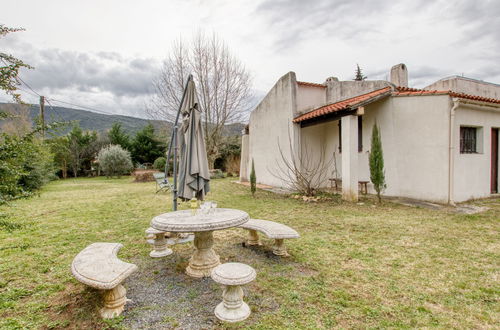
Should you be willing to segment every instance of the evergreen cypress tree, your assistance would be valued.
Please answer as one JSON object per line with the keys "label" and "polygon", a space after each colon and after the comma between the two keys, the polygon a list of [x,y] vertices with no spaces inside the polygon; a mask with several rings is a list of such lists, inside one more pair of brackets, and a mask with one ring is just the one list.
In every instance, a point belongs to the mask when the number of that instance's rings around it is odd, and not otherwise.
{"label": "evergreen cypress tree", "polygon": [[386,188],[385,176],[384,165],[383,152],[380,132],[376,123],[375,123],[372,131],[371,144],[371,150],[369,158],[370,178],[372,182],[377,193],[378,202],[381,203],[381,198],[380,194],[382,190]]}
{"label": "evergreen cypress tree", "polygon": [[361,68],[360,69],[359,64],[357,64],[357,68],[355,72],[355,78],[352,80],[357,81],[362,81],[366,79],[367,77],[363,75]]}
{"label": "evergreen cypress tree", "polygon": [[256,177],[254,165],[254,161],[252,158],[252,164],[250,176],[250,184],[252,196],[254,197],[256,190]]}

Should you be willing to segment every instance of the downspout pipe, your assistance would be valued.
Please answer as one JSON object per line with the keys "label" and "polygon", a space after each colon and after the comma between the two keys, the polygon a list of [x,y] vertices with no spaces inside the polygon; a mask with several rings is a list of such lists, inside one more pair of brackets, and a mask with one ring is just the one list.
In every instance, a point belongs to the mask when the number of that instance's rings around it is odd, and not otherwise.
{"label": "downspout pipe", "polygon": [[448,182],[448,204],[454,206],[455,206],[454,198],[453,194],[454,190],[454,148],[455,150],[454,137],[455,113],[460,103],[458,98],[453,98],[453,105],[450,109],[449,118],[449,154],[448,175],[449,173]]}

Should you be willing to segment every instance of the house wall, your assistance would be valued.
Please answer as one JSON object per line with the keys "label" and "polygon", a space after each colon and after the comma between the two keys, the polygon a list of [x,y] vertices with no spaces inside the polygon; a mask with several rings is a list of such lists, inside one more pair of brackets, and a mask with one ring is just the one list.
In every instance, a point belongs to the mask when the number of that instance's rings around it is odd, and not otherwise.
{"label": "house wall", "polygon": [[376,90],[391,86],[390,82],[384,81],[367,80],[363,81],[347,81],[327,80],[326,83],[327,87],[326,98],[326,103],[332,103],[343,100],[363,94]]}
{"label": "house wall", "polygon": [[[407,197],[444,203],[448,202],[449,135],[449,112],[451,107],[449,95],[435,95],[429,96],[391,97],[393,120],[382,126],[382,139],[384,143],[384,126],[392,124],[393,128],[386,128],[393,131],[390,143],[390,151],[389,162],[386,172],[389,178],[387,191],[388,195]],[[395,173],[389,172],[395,167]],[[388,185],[395,184],[393,188]]]}
{"label": "house wall", "polygon": [[[500,128],[500,110],[492,111],[479,110],[479,108],[473,108],[466,106],[459,106],[455,112],[454,129],[454,180],[453,193],[455,202],[462,202],[470,199],[481,198],[490,196],[491,190],[490,182],[491,176],[491,128]],[[480,128],[477,133],[482,135],[478,137],[480,150],[474,154],[460,154],[460,126],[475,126]]]}
{"label": "house wall", "polygon": [[[257,182],[280,187],[286,187],[288,183],[280,178],[287,178],[287,173],[283,173],[278,167],[278,163],[282,163],[279,146],[281,146],[283,156],[290,161],[292,153],[297,151],[299,135],[298,125],[292,123],[297,107],[296,97],[297,93],[297,86],[295,73],[289,72],[278,80],[278,81],[260,103],[252,112],[250,116],[249,127],[249,164],[247,168],[250,172],[252,159],[254,160]],[[249,173],[245,176],[249,178]]]}
{"label": "house wall", "polygon": [[301,85],[297,85],[297,114],[305,113],[313,109],[324,105],[326,101],[326,88],[309,86]]}
{"label": "house wall", "polygon": [[[376,121],[380,129],[384,154],[385,169],[387,188],[383,194],[390,196],[399,196],[447,203],[448,193],[448,126],[449,96],[439,96],[423,97],[392,97],[375,102],[366,106],[363,118],[363,133],[362,137],[363,149],[358,155],[358,176],[360,181],[370,181],[369,162],[369,155],[373,125]],[[328,178],[335,177],[334,164],[332,159],[335,151],[335,160],[337,171],[337,177],[341,178],[342,169],[341,162],[341,155],[338,150],[339,143],[338,132],[338,121],[332,121],[320,124],[302,128],[301,146],[303,150],[308,150],[310,156],[316,160],[320,158],[321,145],[323,144],[327,158],[331,160],[329,172],[321,186],[326,187],[330,185]],[[370,194],[375,192],[371,182],[368,186]]]}
{"label": "house wall", "polygon": [[240,168],[240,181],[243,182],[248,182],[251,169],[252,168],[248,166],[251,166],[251,162],[249,160],[249,138],[250,138],[248,134],[243,134],[242,136],[241,143],[241,147]]}
{"label": "house wall", "polygon": [[451,77],[442,79],[424,88],[428,90],[444,90],[446,91],[451,90],[455,92],[476,95],[491,98],[500,99],[500,85],[464,77]]}

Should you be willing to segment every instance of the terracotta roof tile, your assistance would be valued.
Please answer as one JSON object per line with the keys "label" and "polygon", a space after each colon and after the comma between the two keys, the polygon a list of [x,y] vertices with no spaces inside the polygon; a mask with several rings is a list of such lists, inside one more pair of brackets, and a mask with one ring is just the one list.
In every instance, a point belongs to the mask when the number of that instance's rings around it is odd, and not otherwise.
{"label": "terracotta roof tile", "polygon": [[[385,87],[385,88],[377,90],[351,98],[319,107],[301,115],[300,115],[293,119],[293,122],[297,123],[339,111],[346,110],[351,110],[357,108],[360,104],[369,102],[373,99],[385,94],[389,95],[392,91],[392,95],[397,96],[411,96],[434,95],[449,95],[453,97],[500,104],[500,99],[489,98],[485,97],[450,91],[426,90],[404,87],[396,87],[396,89],[393,93],[391,87]],[[325,85],[303,82],[296,82],[300,85],[319,87],[326,87]]]}
{"label": "terracotta roof tile", "polygon": [[449,95],[452,97],[467,99],[485,102],[494,103],[500,104],[500,99],[489,98],[485,97],[468,94],[463,93],[459,93],[451,91],[426,90],[404,87],[397,87],[393,95],[398,96],[408,96],[431,95]]}
{"label": "terracotta roof tile", "polygon": [[312,87],[317,87],[326,88],[326,85],[322,84],[307,82],[297,81],[297,84],[300,85]]}
{"label": "terracotta roof tile", "polygon": [[370,100],[385,94],[389,95],[391,91],[391,87],[387,87],[377,90],[364,94],[341,101],[329,104],[312,110],[293,119],[293,122],[298,123],[310,119],[325,115],[331,113],[343,110],[349,110],[357,108],[356,104],[357,105],[370,101]]}

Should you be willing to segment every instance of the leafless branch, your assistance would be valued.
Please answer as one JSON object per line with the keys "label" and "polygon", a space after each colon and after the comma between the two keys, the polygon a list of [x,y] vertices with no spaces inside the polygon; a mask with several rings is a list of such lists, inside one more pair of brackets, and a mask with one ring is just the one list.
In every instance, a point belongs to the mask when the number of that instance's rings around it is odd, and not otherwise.
{"label": "leafless branch", "polygon": [[251,76],[241,62],[231,54],[226,44],[214,34],[209,36],[199,31],[188,44],[180,40],[173,43],[171,52],[164,61],[161,72],[154,81],[154,86],[156,93],[152,100],[152,106],[148,107],[149,114],[154,118],[173,121],[177,112],[187,76],[192,74],[196,84],[205,130],[205,137],[209,162],[210,167],[219,155],[219,148],[222,142],[225,125],[241,121],[251,97]]}
{"label": "leafless branch", "polygon": [[311,149],[307,147],[302,148],[300,153],[295,152],[293,146],[290,131],[288,135],[289,157],[286,156],[278,140],[279,157],[276,161],[276,168],[272,170],[268,168],[269,172],[275,177],[288,184],[288,188],[298,192],[307,196],[314,196],[328,177],[328,172],[332,159],[327,159],[326,154],[326,148],[324,143],[321,143],[320,148],[319,157],[313,157],[310,151]]}

